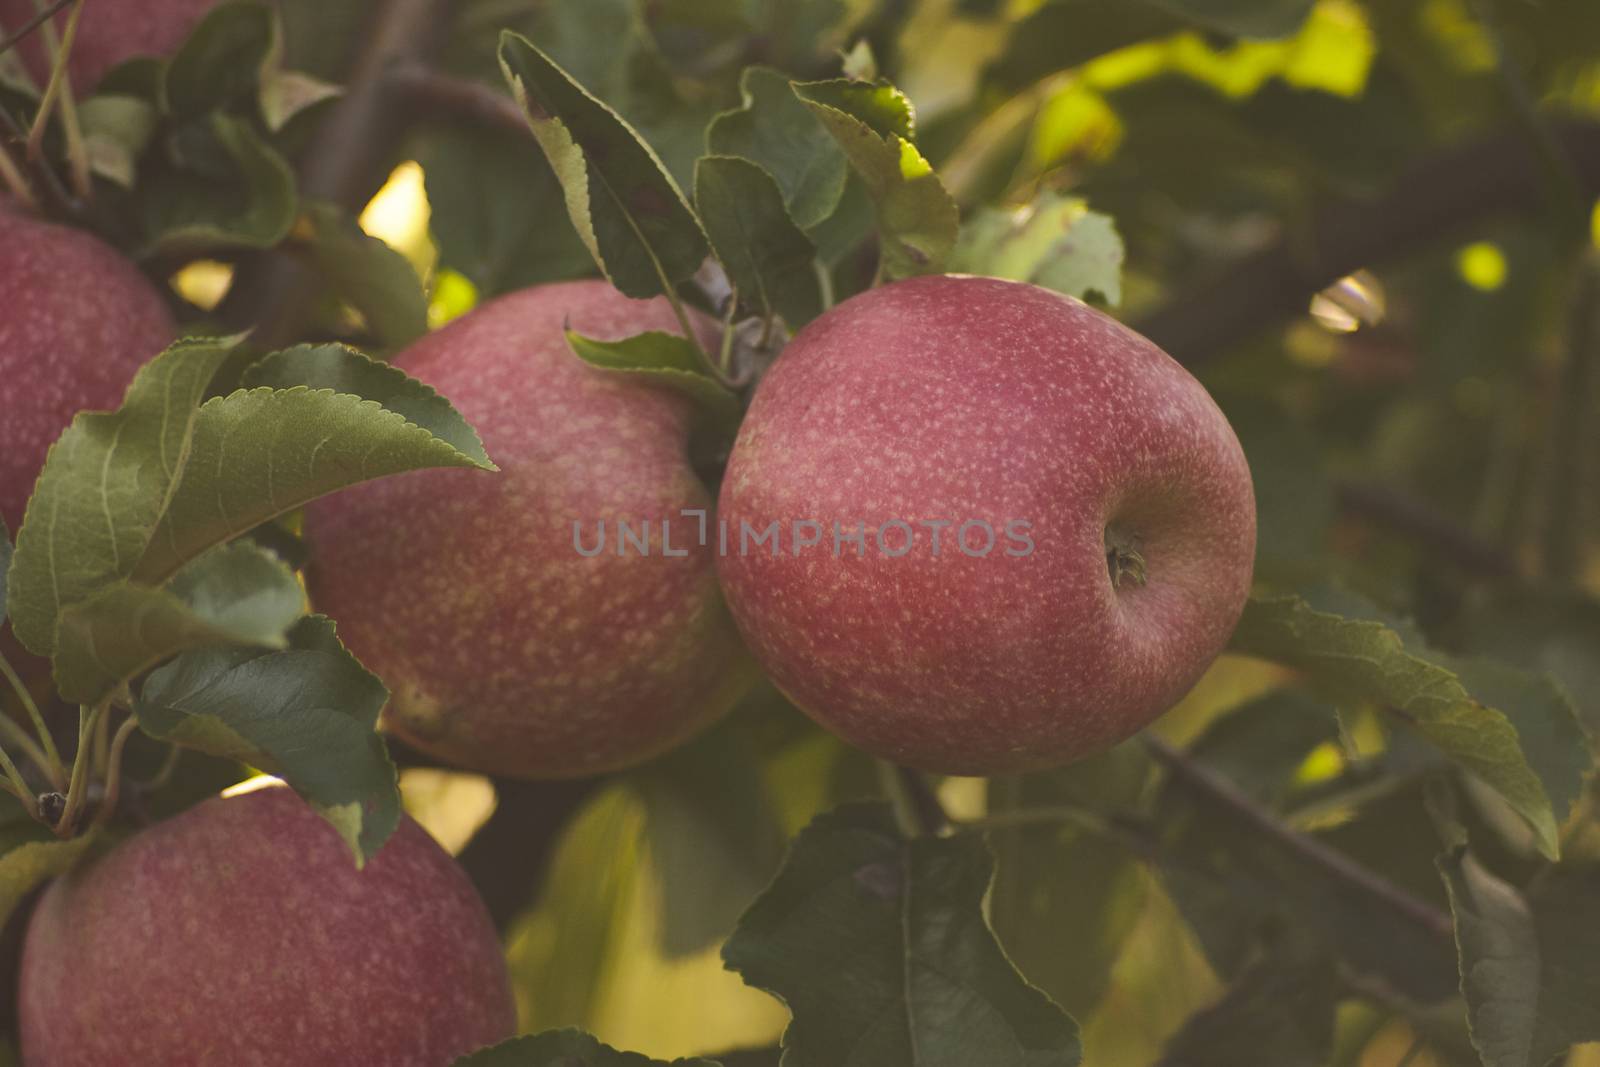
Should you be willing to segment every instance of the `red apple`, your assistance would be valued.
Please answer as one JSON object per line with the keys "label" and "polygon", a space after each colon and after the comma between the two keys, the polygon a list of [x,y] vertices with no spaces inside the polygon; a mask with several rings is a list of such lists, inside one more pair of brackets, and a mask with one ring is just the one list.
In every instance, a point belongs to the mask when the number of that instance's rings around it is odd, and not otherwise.
{"label": "red apple", "polygon": [[474,889],[452,859],[409,817],[361,871],[335,831],[287,788],[268,788],[226,799],[215,798],[136,835],[94,863],[55,882],[40,901],[27,930],[19,983],[21,1054],[29,1067],[239,1065],[445,1067],[461,1054],[515,1033],[514,1004],[498,938]]}
{"label": "red apple", "polygon": [[[1251,584],[1255,531],[1252,485],[1244,456],[1225,418],[1199,383],[1148,340],[1082,303],[1036,287],[984,277],[920,277],[872,290],[841,305],[799,332],[761,384],[734,448],[720,498],[730,543],[718,566],[730,606],[753,653],[790,698],[836,734],[883,758],[934,772],[989,775],[1058,765],[1126,739],[1178,700],[1225,647]],[[776,521],[780,544],[752,542]],[[862,525],[862,550],[848,538]]]}
{"label": "red apple", "polygon": [[[133,56],[165,56],[176,49],[205,14],[218,4],[219,0],[88,0],[80,21],[68,64],[73,87],[81,92],[90,92],[110,69]],[[35,33],[19,49],[30,73],[42,86],[50,70],[41,34]],[[0,26],[13,30],[26,24],[36,14],[32,0],[0,0]],[[57,30],[63,30],[68,16],[66,10],[56,16]]]}
{"label": "red apple", "polygon": [[[582,281],[528,289],[495,300],[410,347],[395,363],[445,395],[477,428],[502,473],[431,471],[394,477],[328,498],[308,510],[306,530],[315,555],[310,587],[315,606],[335,618],[349,647],[391,687],[387,726],[408,743],[443,760],[485,772],[522,777],[578,776],[616,769],[660,753],[725,711],[739,695],[749,669],[717,587],[711,549],[698,543],[699,522],[683,509],[713,510],[713,498],[693,472],[686,452],[692,411],[684,398],[586,365],[569,350],[562,327],[604,340],[678,327],[667,302],[629,300],[602,281]],[[649,553],[618,544],[616,521],[651,530]],[[603,552],[586,556],[578,551],[575,522],[585,549],[594,549],[602,521],[609,537]],[[663,554],[662,522],[671,523],[671,556]]]}
{"label": "red apple", "polygon": [[85,232],[31,218],[0,202],[0,382],[4,382],[4,412],[0,419],[0,514],[14,536],[22,520],[25,505],[49,448],[79,410],[116,408],[137,369],[169,344],[175,329],[158,289],[116,251]]}

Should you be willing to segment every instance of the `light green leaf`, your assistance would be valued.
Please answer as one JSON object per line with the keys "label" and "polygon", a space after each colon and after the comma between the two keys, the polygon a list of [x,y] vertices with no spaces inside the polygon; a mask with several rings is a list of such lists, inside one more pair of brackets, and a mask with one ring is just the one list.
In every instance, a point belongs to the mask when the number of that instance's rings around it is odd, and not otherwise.
{"label": "light green leaf", "polygon": [[584,337],[570,330],[566,334],[569,345],[577,356],[592,366],[611,372],[632,376],[644,383],[677,392],[690,400],[710,432],[726,438],[736,432],[742,412],[737,396],[705,372],[703,358],[696,344],[684,337],[659,331],[650,331],[617,341],[601,341]]}
{"label": "light green leaf", "polygon": [[[302,386],[284,389],[251,387],[205,402],[195,418],[189,461],[155,533],[132,573],[136,580],[156,584],[202,552],[327,493],[382,476],[428,467],[494,469],[481,454],[467,454],[387,405],[386,401]],[[426,407],[431,391],[418,385],[414,395]]]}
{"label": "light green leaf", "polygon": [[64,700],[93,705],[143,672],[186,649],[235,645],[283,647],[286,631],[304,611],[304,594],[290,569],[249,543],[222,547],[187,566],[165,589],[122,581],[106,587],[62,612],[54,663],[55,682]]}
{"label": "light green leaf", "polygon": [[779,313],[792,329],[797,329],[822,312],[822,296],[814,245],[789,216],[777,184],[759,165],[739,157],[707,156],[697,162],[695,174],[695,202],[713,246],[744,304],[764,318]]}
{"label": "light green leaf", "polygon": [[751,906],[724,950],[725,963],[751,983],[783,999],[795,1016],[783,1039],[787,1067],[835,1067],[848,1062],[878,1067],[1073,1067],[1082,1057],[1076,1024],[1012,968],[985,922],[982,903],[993,869],[982,839],[974,833],[906,841],[886,806],[850,805],[820,817],[797,838],[778,880]]}
{"label": "light green leaf", "polygon": [[122,95],[99,95],[79,103],[79,119],[91,168],[95,174],[126,189],[133,188],[137,175],[137,161],[155,132],[159,119],[155,106],[138,97]]}
{"label": "light green leaf", "polygon": [[[1494,682],[1496,697],[1515,696],[1517,703],[1492,706],[1471,692],[1460,674],[1409,648],[1399,633],[1385,622],[1318,611],[1298,596],[1250,600],[1233,640],[1234,651],[1280,662],[1307,672],[1320,687],[1345,704],[1375,703],[1389,710],[1502,795],[1533,829],[1541,851],[1552,858],[1558,853],[1558,823],[1575,791],[1572,762],[1557,755],[1547,761],[1532,761],[1523,736],[1577,734],[1575,714],[1544,681],[1521,675],[1512,693],[1511,667],[1472,668],[1474,680]],[[1573,718],[1569,727],[1557,721],[1564,715]],[[1541,781],[1541,764],[1551,777]]]}
{"label": "light green leaf", "polygon": [[160,739],[238,761],[281,777],[341,833],[359,865],[372,857],[397,826],[401,809],[395,768],[375,727],[389,693],[339,642],[332,622],[320,616],[305,617],[290,631],[286,650],[209,649],[187,653],[149,675],[135,707],[142,729]]}
{"label": "light green leaf", "polygon": [[17,806],[15,822],[0,828],[0,925],[7,923],[20,903],[44,882],[69,870],[98,843],[99,835],[95,829],[66,840],[58,838],[41,824],[23,815]]}
{"label": "light green leaf", "polygon": [[875,205],[886,277],[895,278],[938,272],[956,243],[959,227],[959,208],[912,142],[913,124],[909,100],[888,84],[873,85],[841,80],[794,84],[794,93],[820,118],[862,178]]}
{"label": "light green leaf", "polygon": [[1046,191],[1024,208],[1009,210],[982,208],[965,223],[948,267],[951,271],[992,276],[1033,283],[1081,299],[1098,292],[1110,306],[1120,304],[1124,247],[1110,217],[1089,210],[1085,201]]}
{"label": "light green leaf", "polygon": [[428,305],[421,281],[410,262],[386,243],[363,232],[357,223],[333,204],[311,203],[305,205],[302,213],[312,258],[335,294],[345,300],[359,312],[367,326],[385,347],[397,350],[422,336],[428,329]]}
{"label": "light green leaf", "polygon": [[646,298],[666,292],[693,275],[708,254],[708,242],[686,200],[656,154],[618,114],[592,96],[541,51],[520,35],[508,32],[501,37],[500,65],[564,190],[569,215],[581,238],[614,286],[631,297]]}
{"label": "light green leaf", "polygon": [[0,624],[7,619],[8,580],[14,549],[4,520],[0,518]]}
{"label": "light green leaf", "polygon": [[767,67],[751,66],[741,74],[742,107],[719,114],[706,129],[707,151],[714,155],[742,157],[756,163],[777,181],[794,222],[807,230],[827,219],[838,205],[844,189],[850,163],[821,120],[793,93],[788,75]]}
{"label": "light green leaf", "polygon": [[472,1053],[455,1061],[454,1067],[718,1067],[711,1061],[697,1058],[675,1060],[670,1063],[634,1053],[619,1052],[584,1032],[568,1029],[515,1038],[495,1046]]}
{"label": "light green leaf", "polygon": [[140,370],[129,387],[123,406],[114,413],[80,413],[51,449],[20,529],[11,579],[11,612],[17,637],[33,652],[47,656],[54,650],[56,623],[60,611],[108,584],[129,575],[148,542],[189,454],[197,409],[215,373],[234,348],[234,340],[179,341]]}

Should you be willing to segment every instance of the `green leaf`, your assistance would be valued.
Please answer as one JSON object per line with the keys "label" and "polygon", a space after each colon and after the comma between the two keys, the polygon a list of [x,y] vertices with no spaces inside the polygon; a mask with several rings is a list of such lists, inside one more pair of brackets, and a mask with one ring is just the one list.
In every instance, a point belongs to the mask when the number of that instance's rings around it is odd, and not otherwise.
{"label": "green leaf", "polygon": [[333,204],[311,203],[305,205],[302,212],[312,259],[334,291],[360,313],[367,326],[385,347],[397,350],[422,336],[428,329],[428,304],[419,277],[407,259],[384,242],[363,232],[357,223]]}
{"label": "green leaf", "polygon": [[213,112],[200,128],[228,161],[233,173],[226,179],[172,165],[151,180],[141,182],[139,212],[147,238],[143,256],[201,254],[229,248],[260,249],[275,246],[288,235],[296,216],[296,187],[293,173],[285,159],[244,120]]}
{"label": "green leaf", "polygon": [[1300,27],[1314,4],[1314,0],[1145,0],[1153,5],[1210,29],[1237,36],[1255,38],[1276,38],[1290,36]]}
{"label": "green leaf", "polygon": [[1333,1051],[1335,1011],[1340,991],[1333,969],[1324,962],[1268,959],[1247,969],[1217,1003],[1192,1017],[1168,1043],[1156,1067],[1232,1067],[1247,1063],[1270,1064],[1274,1067],[1325,1067]]}
{"label": "green leaf", "polygon": [[426,130],[415,152],[425,174],[430,211],[430,228],[439,246],[441,266],[458,271],[471,280],[483,300],[535,284],[584,276],[595,271],[593,258],[571,225],[551,225],[552,216],[565,210],[561,186],[544,155],[522,141],[470,128],[444,127]]}
{"label": "green leaf", "polygon": [[1124,247],[1110,217],[1089,210],[1085,201],[1045,191],[1026,207],[1011,211],[982,207],[964,225],[948,266],[951,271],[992,276],[1033,283],[1080,299],[1097,292],[1110,306],[1120,304]]}
{"label": "green leaf", "polygon": [[652,1059],[636,1053],[619,1052],[584,1032],[568,1029],[515,1038],[495,1046],[472,1053],[455,1061],[454,1067],[718,1067],[711,1061],[697,1058],[666,1061]]}
{"label": "green leaf", "polygon": [[343,88],[299,71],[285,70],[274,70],[264,76],[258,91],[258,105],[268,130],[276,134],[281,133],[290,122],[317,105],[336,98],[343,94]]}
{"label": "green leaf", "polygon": [[584,337],[569,329],[566,334],[569,345],[577,356],[592,366],[609,372],[632,376],[644,383],[682,394],[690,400],[710,431],[720,437],[729,437],[736,432],[742,412],[737,396],[705,372],[703,357],[696,343],[682,336],[659,331],[650,331],[616,341],[601,341]]}
{"label": "green leaf", "polygon": [[761,317],[779,314],[795,330],[822,312],[822,296],[814,245],[789,216],[780,191],[772,177],[755,163],[733,156],[705,156],[696,164],[694,199],[718,259],[722,262],[742,301]]}
{"label": "green leaf", "polygon": [[882,269],[890,279],[939,271],[957,241],[960,210],[912,141],[913,125],[910,101],[890,85],[837,81],[794,83],[794,93],[820,118],[862,178],[875,205],[882,248]]}
{"label": "green leaf", "polygon": [[[1335,878],[1303,847],[1346,850],[1351,822],[1299,842],[1266,832],[1240,810],[1177,774],[1165,776],[1153,812],[1162,878],[1220,977],[1240,979],[1254,956],[1263,951],[1278,955],[1286,932],[1298,941],[1315,940],[1321,954],[1336,956],[1348,971],[1374,979],[1418,1002],[1431,1003],[1450,995],[1453,977],[1447,936],[1350,881]],[[1327,705],[1290,690],[1265,696],[1213,723],[1189,748],[1188,757],[1222,778],[1253,803],[1276,814],[1293,790],[1298,770],[1308,753],[1338,735],[1333,713]],[[1375,825],[1385,841],[1416,848],[1411,826],[1387,809]],[[1422,856],[1432,849],[1433,830],[1419,819]],[[1385,857],[1381,867],[1386,877],[1397,879],[1404,866]],[[1434,903],[1412,885],[1401,886],[1424,904]],[[1436,890],[1436,883],[1423,865],[1423,886]],[[1351,861],[1367,868],[1375,865],[1356,855]],[[1405,798],[1413,810],[1419,807],[1413,796]]]}
{"label": "green leaf", "polygon": [[[378,477],[428,467],[495,469],[479,448],[466,452],[427,427],[411,421],[408,412],[444,412],[444,404],[429,388],[410,381],[374,398],[301,385],[280,389],[258,386],[206,401],[195,418],[189,460],[151,541],[132,572],[135,580],[157,583],[200,553],[325,494]],[[369,377],[385,390],[399,383],[400,372],[374,373]],[[454,439],[469,444],[461,421],[445,418]],[[292,354],[285,357],[290,363],[315,357]],[[357,363],[359,357],[338,349]]]}
{"label": "green leaf", "polygon": [[793,92],[788,75],[767,67],[751,66],[741,74],[742,107],[719,114],[706,129],[707,151],[713,155],[738,156],[760,165],[778,184],[789,212],[798,226],[809,229],[831,216],[842,197],[849,168],[848,160],[820,119]]}
{"label": "green leaf", "polygon": [[[997,870],[989,911],[997,937],[1020,972],[1076,1018],[1090,1017],[1110,983],[1112,968],[1143,909],[1149,882],[1136,858],[1119,843],[1065,820],[1002,828],[989,832]],[[1131,808],[1143,793],[1150,765],[1142,748],[1128,744],[1054,772],[988,782],[988,815],[1002,820],[1013,811],[1065,805],[1089,811]]]}
{"label": "green leaf", "polygon": [[[1250,600],[1233,640],[1232,650],[1290,665],[1308,673],[1318,685],[1345,704],[1375,703],[1389,710],[1502,795],[1533,829],[1541,851],[1553,858],[1558,852],[1558,825],[1577,789],[1575,758],[1555,752],[1535,762],[1523,742],[1580,735],[1572,709],[1547,680],[1488,665],[1470,666],[1468,678],[1407,648],[1401,635],[1384,622],[1318,611],[1298,596]],[[1489,683],[1493,696],[1509,701],[1497,707],[1483,702],[1468,689],[1468,680]]]}
{"label": "green leaf", "polygon": [[763,775],[759,756],[741,720],[729,720],[630,776],[629,784],[643,799],[646,814],[644,837],[663,897],[661,935],[663,952],[670,958],[683,957],[726,939],[743,911],[769,883],[783,858],[784,836]]}
{"label": "green leaf", "polygon": [[19,806],[15,806],[15,820],[0,828],[0,926],[7,923],[20,903],[43,883],[69,870],[99,842],[100,834],[92,829],[78,837],[62,840],[41,824],[23,814]]}
{"label": "green leaf", "polygon": [[241,649],[213,649],[189,652],[149,675],[135,707],[142,729],[156,738],[247,764],[282,778],[340,832],[360,865],[373,856],[397,825],[401,809],[395,768],[375,727],[389,693],[338,641],[333,622],[319,615],[303,618],[290,633],[286,650],[265,652]]}
{"label": "green leaf", "polygon": [[78,104],[79,119],[91,168],[95,174],[126,189],[133,188],[137,175],[137,160],[147,147],[157,128],[159,117],[155,107],[139,97],[122,95],[97,95]]}
{"label": "green leaf", "polygon": [[304,595],[292,571],[253,545],[243,543],[219,548],[187,566],[165,589],[122,581],[106,587],[62,612],[53,669],[57,687],[65,701],[94,705],[138,675],[186,649],[239,645],[273,648],[284,645],[286,631],[304,611]]}
{"label": "green leaf", "polygon": [[9,532],[4,520],[0,517],[0,623],[4,623],[7,617],[8,579],[14,551]]}
{"label": "green leaf", "polygon": [[903,839],[886,806],[849,805],[819,818],[796,839],[782,874],[748,911],[724,949],[725,963],[751,983],[783,999],[795,1016],[784,1037],[784,1062],[792,1067],[835,1067],[847,1063],[933,1067],[1039,1067],[1076,1065],[1082,1056],[1076,1024],[1012,969],[984,920],[982,902],[993,868],[981,837],[969,832],[946,838]]}
{"label": "green leaf", "polygon": [[694,274],[708,254],[708,241],[683,195],[654,152],[618,114],[592,96],[541,51],[521,36],[508,32],[501,37],[501,67],[562,186],[571,221],[601,269],[618,289],[632,297],[645,298],[667,292]]}
{"label": "green leaf", "polygon": [[165,68],[164,99],[173,116],[187,119],[209,112],[254,89],[264,64],[277,47],[278,21],[270,6],[257,3],[227,3],[216,6],[199,22]]}
{"label": "green leaf", "polygon": [[56,625],[60,611],[131,572],[155,528],[190,451],[198,407],[215,373],[236,345],[232,340],[179,341],[142,368],[131,383],[122,407],[114,413],[81,413],[51,448],[19,533],[11,580],[11,612],[17,637],[33,652],[47,656],[54,650]]}
{"label": "green leaf", "polygon": [[1540,997],[1540,964],[1538,946],[1531,909],[1516,889],[1482,867],[1468,851],[1464,841],[1440,856],[1437,863],[1448,892],[1454,917],[1461,976],[1461,992],[1466,1002],[1470,1036],[1486,1067],[1541,1067],[1550,1057],[1532,1058]]}

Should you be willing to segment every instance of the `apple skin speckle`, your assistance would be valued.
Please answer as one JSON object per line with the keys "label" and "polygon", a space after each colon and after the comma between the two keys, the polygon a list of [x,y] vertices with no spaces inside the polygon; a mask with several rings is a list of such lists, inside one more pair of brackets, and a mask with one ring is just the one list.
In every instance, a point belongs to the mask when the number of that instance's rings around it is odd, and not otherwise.
{"label": "apple skin speckle", "polygon": [[457,864],[408,816],[364,869],[358,870],[338,834],[290,790],[273,787],[228,798],[214,798],[134,836],[98,860],[50,885],[31,919],[24,944],[19,1003],[22,1060],[32,1067],[210,1067],[345,1067],[362,1063],[394,1067],[444,1067],[467,1052],[515,1033],[515,1006],[499,940],[481,901]]}
{"label": "apple skin speckle", "polygon": [[[1254,499],[1248,467],[1230,426],[1199,382],[1148,340],[1081,302],[1029,285],[977,277],[929,276],[880,287],[847,301],[800,331],[761,383],[735,446],[721,492],[720,514],[733,530],[804,519],[868,530],[865,556],[848,543],[835,559],[830,534],[821,550],[731,552],[717,561],[728,602],[755,657],[791,699],[829,729],[876,756],[932,772],[982,776],[1057,766],[1125,740],[1181,698],[1226,645],[1249,592],[1255,543]],[[983,520],[997,532],[996,547],[980,559],[953,548],[956,526],[941,531],[942,551],[934,556],[928,520]],[[875,552],[874,531],[896,519],[913,524],[913,550],[893,559]],[[1138,552],[1147,581],[1111,584],[1107,545]],[[1031,552],[1005,538],[1006,522],[1027,521]],[[888,534],[896,552],[905,536],[897,527]],[[969,542],[976,551],[985,542],[976,526]]]}
{"label": "apple skin speckle", "polygon": [[[478,429],[500,472],[427,471],[390,478],[323,499],[307,510],[307,536],[315,553],[309,581],[314,606],[337,620],[342,639],[392,690],[385,725],[406,742],[445,761],[484,772],[527,778],[574,777],[614,770],[664,752],[729,709],[749,683],[753,671],[717,587],[711,547],[698,545],[699,519],[680,515],[682,509],[714,510],[714,499],[691,469],[687,453],[690,411],[685,398],[589,367],[570,351],[562,327],[605,341],[679,326],[666,300],[633,301],[600,280],[540,286],[501,297],[416,343],[395,364],[438,390]],[[616,521],[653,527],[649,553],[617,553]],[[597,522],[606,523],[606,551],[585,557],[574,546],[573,521],[582,522],[583,544],[593,547]],[[671,525],[674,556],[662,554],[661,522]],[[696,315],[705,342],[715,342],[714,324]]]}
{"label": "apple skin speckle", "polygon": [[159,353],[173,338],[174,327],[160,293],[133,265],[113,249],[85,232],[31,218],[0,200],[0,413],[0,513],[14,537],[49,448],[80,409],[116,409],[139,367]]}
{"label": "apple skin speckle", "polygon": [[[113,67],[135,56],[164,56],[176,50],[194,27],[221,0],[91,0],[82,15],[68,64],[72,84],[78,91],[92,90]],[[41,35],[33,34],[19,48],[29,74],[42,86],[50,71]],[[31,0],[0,0],[0,26],[13,29],[24,25],[35,14]],[[58,30],[64,29],[69,13],[65,11],[54,17]]]}

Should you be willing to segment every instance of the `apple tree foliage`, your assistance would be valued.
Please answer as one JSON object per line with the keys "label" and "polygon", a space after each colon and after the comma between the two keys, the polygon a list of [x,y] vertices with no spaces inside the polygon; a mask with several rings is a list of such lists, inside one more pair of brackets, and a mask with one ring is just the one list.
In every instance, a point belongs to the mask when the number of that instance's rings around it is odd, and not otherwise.
{"label": "apple tree foliage", "polygon": [[[387,693],[304,601],[296,511],[312,499],[370,479],[427,467],[496,468],[451,403],[383,359],[471,303],[538,282],[601,274],[622,291],[721,312],[728,332],[720,352],[660,332],[609,343],[568,335],[575,357],[694,399],[713,471],[759,373],[791,332],[867,285],[946,269],[1026,280],[1112,307],[1201,376],[1235,424],[1256,478],[1260,527],[1257,589],[1226,657],[1148,736],[1059,771],[1008,779],[934,781],[879,766],[814,728],[766,684],[701,738],[635,771],[572,785],[497,783],[500,806],[461,855],[503,927],[528,1035],[460,1061],[469,1067],[666,1064],[606,1043],[646,1045],[685,1064],[906,1067],[1424,1063],[1543,1067],[1600,1038],[1600,851],[1592,738],[1600,723],[1600,278],[1587,215],[1600,189],[1600,8],[1588,0],[926,0],[918,2],[621,0],[222,3],[171,57],[130,60],[41,129],[39,176],[60,209],[160,275],[219,261],[233,270],[225,298],[184,306],[186,338],[150,361],[115,412],[80,414],[53,447],[20,528],[0,539],[0,611],[22,647],[5,699],[8,805],[0,818],[0,913],[110,841],[257,770],[279,775],[337,828],[358,864],[380,849],[402,811],[397,759],[376,727]],[[420,266],[358,225],[359,208],[402,160],[420,162],[432,216]],[[36,120],[43,88],[0,54],[0,103],[17,142]]]}

